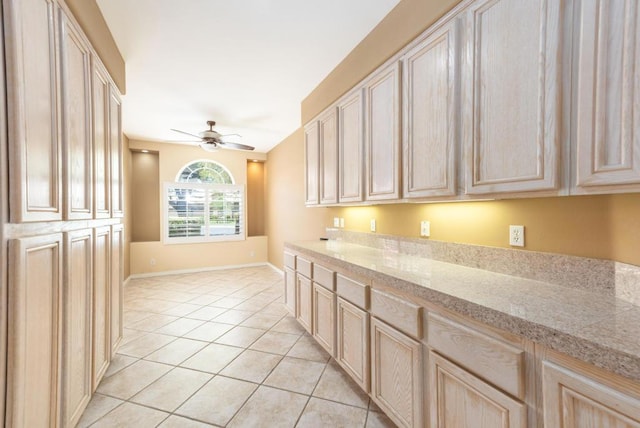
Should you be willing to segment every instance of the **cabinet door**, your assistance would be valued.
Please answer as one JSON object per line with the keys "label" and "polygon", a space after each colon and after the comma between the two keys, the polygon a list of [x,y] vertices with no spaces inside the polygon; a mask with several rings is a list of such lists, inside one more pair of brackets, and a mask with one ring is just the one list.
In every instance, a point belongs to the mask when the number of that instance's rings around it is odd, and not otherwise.
{"label": "cabinet door", "polygon": [[369,372],[370,368],[369,347],[369,314],[365,311],[338,297],[337,300],[337,335],[336,360],[364,390],[365,392],[369,392]]}
{"label": "cabinet door", "polygon": [[110,273],[110,300],[109,304],[110,308],[110,333],[111,355],[113,358],[119,346],[123,336],[123,261],[124,239],[124,230],[122,224],[117,224],[112,226],[111,232],[112,238],[111,244]]}
{"label": "cabinet door", "polygon": [[363,198],[363,169],[364,165],[363,114],[362,89],[360,88],[338,103],[338,162],[339,202],[361,202]]}
{"label": "cabinet door", "polygon": [[319,171],[320,175],[320,203],[325,204],[334,204],[338,202],[338,176],[337,172],[338,164],[338,120],[336,108],[330,108],[319,120],[319,143],[320,167]]}
{"label": "cabinet door", "polygon": [[336,298],[334,293],[320,285],[313,283],[312,310],[313,317],[312,326],[312,335],[316,340],[331,356],[335,356],[335,331],[336,325],[335,321],[336,317]]}
{"label": "cabinet door", "polygon": [[92,340],[91,324],[92,312],[92,239],[91,229],[71,232],[65,234],[65,262],[63,294],[63,316],[64,320],[63,339],[62,414],[62,425],[72,427],[76,425],[91,398],[92,392],[91,376],[92,360],[91,344]]}
{"label": "cabinet door", "polygon": [[94,266],[93,289],[93,339],[92,343],[93,353],[92,386],[94,392],[107,369],[111,359],[110,334],[110,291],[111,285],[110,280],[111,238],[111,228],[108,226],[95,229],[94,246]]}
{"label": "cabinet door", "polygon": [[466,164],[466,193],[475,194],[553,190],[559,188],[560,136],[560,111],[561,19],[562,2],[549,0],[479,0],[471,5],[466,15],[465,36],[466,42],[463,69],[463,124]]}
{"label": "cabinet door", "polygon": [[310,333],[312,332],[312,285],[309,279],[297,273],[296,278],[296,317],[302,326]]}
{"label": "cabinet door", "polygon": [[10,180],[10,213],[12,222],[60,220],[62,216],[61,197],[61,154],[59,128],[58,62],[56,6],[52,0],[7,0],[2,3],[5,21],[5,48],[7,73],[8,101],[9,162]]}
{"label": "cabinet door", "polygon": [[90,50],[87,42],[65,10],[59,9],[60,25],[60,40],[62,111],[62,128],[63,170],[65,219],[87,219],[93,217],[92,184],[92,164],[91,117]]}
{"label": "cabinet door", "polygon": [[291,315],[296,316],[296,276],[295,272],[291,269],[285,267],[284,286],[285,287],[284,294],[284,301],[285,307]]}
{"label": "cabinet door", "polygon": [[402,427],[419,427],[423,425],[422,352],[420,343],[412,339],[373,317],[371,317],[371,395],[373,399],[395,423]]}
{"label": "cabinet door", "polygon": [[9,244],[8,337],[8,361],[7,386],[6,427],[52,427],[59,424],[58,397],[60,349],[62,248],[62,234],[44,236],[11,240]]}
{"label": "cabinet door", "polygon": [[640,59],[640,8],[637,1],[629,0],[610,1],[584,0],[581,4],[579,26],[575,32],[580,41],[577,65],[576,127],[577,157],[577,180],[578,192],[636,191],[640,190],[640,117],[638,111],[640,103],[640,71],[637,66]]}
{"label": "cabinet door", "polygon": [[437,354],[429,351],[428,362],[429,390],[431,391],[429,398],[430,414],[430,426],[436,428],[454,427],[459,428],[525,428],[527,422],[525,405],[483,381]]}
{"label": "cabinet door", "polygon": [[110,159],[109,142],[108,138],[109,134],[109,96],[110,98],[108,74],[95,54],[92,58],[92,92],[93,100],[92,104],[93,110],[93,153],[94,157],[93,172],[94,200],[94,214],[95,218],[107,218],[111,216],[110,205]]}
{"label": "cabinet door", "polygon": [[542,368],[542,376],[544,424],[548,427],[561,426],[565,428],[599,427],[640,428],[640,400],[629,396],[622,392],[611,388],[591,379],[548,361],[543,361]]}
{"label": "cabinet door", "polygon": [[366,140],[366,148],[367,200],[391,200],[400,198],[400,127],[401,111],[400,100],[400,63],[397,62],[377,73],[365,86],[366,112],[365,130]]}
{"label": "cabinet door", "polygon": [[456,154],[458,142],[458,104],[457,100],[459,89],[457,32],[456,20],[429,36],[404,56],[403,83],[403,129],[404,133],[403,144],[403,197],[416,198],[455,195],[457,190],[456,177]]}
{"label": "cabinet door", "polygon": [[317,205],[319,202],[319,126],[317,121],[313,121],[306,126],[304,130],[305,169],[305,201],[306,205]]}
{"label": "cabinet door", "polygon": [[111,199],[112,217],[122,217],[124,208],[123,185],[123,146],[122,129],[121,106],[120,98],[114,86],[110,84],[109,115],[109,148],[111,155],[110,161]]}

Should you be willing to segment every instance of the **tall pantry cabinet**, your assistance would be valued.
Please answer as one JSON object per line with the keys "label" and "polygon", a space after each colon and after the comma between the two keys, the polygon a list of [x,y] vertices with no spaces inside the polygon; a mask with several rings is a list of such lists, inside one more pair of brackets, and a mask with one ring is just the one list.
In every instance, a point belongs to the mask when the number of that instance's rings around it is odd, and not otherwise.
{"label": "tall pantry cabinet", "polygon": [[1,239],[0,350],[0,416],[6,427],[33,427],[76,426],[122,337],[122,253],[124,240],[122,224],[123,207],[121,104],[118,91],[79,25],[62,0],[3,0],[0,10],[1,42],[5,55],[0,66],[0,124],[0,196]]}

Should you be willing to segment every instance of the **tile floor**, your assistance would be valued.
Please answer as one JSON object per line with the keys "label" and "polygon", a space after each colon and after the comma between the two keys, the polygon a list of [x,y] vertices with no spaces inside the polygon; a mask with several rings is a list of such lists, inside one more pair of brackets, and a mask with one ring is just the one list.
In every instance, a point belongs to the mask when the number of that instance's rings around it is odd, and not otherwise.
{"label": "tile floor", "polygon": [[241,427],[390,427],[395,426],[285,310],[282,301],[282,275],[268,266],[130,280],[125,290],[124,309],[124,338],[118,352],[79,423],[79,427]]}

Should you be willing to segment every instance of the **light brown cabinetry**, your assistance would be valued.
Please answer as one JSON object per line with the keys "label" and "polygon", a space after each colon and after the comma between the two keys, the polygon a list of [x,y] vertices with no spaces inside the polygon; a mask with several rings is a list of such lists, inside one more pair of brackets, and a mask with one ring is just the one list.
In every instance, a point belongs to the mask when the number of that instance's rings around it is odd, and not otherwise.
{"label": "light brown cabinetry", "polygon": [[338,102],[338,164],[339,202],[363,202],[364,136],[363,109],[363,90],[359,86],[353,93],[349,94]]}
{"label": "light brown cabinetry", "polygon": [[312,335],[316,340],[331,356],[335,356],[335,334],[336,302],[336,297],[333,292],[314,282],[313,284],[312,309],[313,316],[312,325]]}
{"label": "light brown cabinetry", "polygon": [[92,114],[93,144],[94,161],[93,168],[94,214],[95,218],[108,218],[111,214],[110,201],[111,197],[110,192],[110,157],[109,134],[109,111],[110,87],[108,75],[99,59],[94,55],[92,58],[92,106],[93,110]]}
{"label": "light brown cabinetry", "polygon": [[312,284],[310,279],[298,273],[296,276],[296,317],[300,324],[310,333],[312,333]]}
{"label": "light brown cabinetry", "polygon": [[369,316],[368,312],[352,304],[338,296],[337,301],[336,317],[337,321],[337,331],[336,360],[347,372],[358,385],[366,392],[370,392],[370,375]]}
{"label": "light brown cabinetry", "polygon": [[95,390],[107,369],[111,360],[110,333],[110,315],[111,309],[110,294],[111,284],[110,280],[111,258],[111,228],[107,226],[94,229],[94,256],[93,299],[92,323],[93,337],[92,345],[93,349],[92,380],[92,389]]}
{"label": "light brown cabinetry", "polygon": [[109,148],[111,155],[110,163],[111,197],[111,217],[122,217],[124,213],[123,174],[123,147],[122,124],[122,107],[120,97],[115,88],[111,85],[109,103]]}
{"label": "light brown cabinetry", "polygon": [[288,267],[285,267],[284,272],[284,303],[285,307],[291,315],[296,316],[296,275],[295,271]]}
{"label": "light brown cabinetry", "polygon": [[318,121],[314,121],[305,126],[304,131],[305,174],[305,205],[317,205],[319,202],[319,126]]}
{"label": "light brown cabinetry", "polygon": [[111,226],[111,236],[110,279],[111,286],[109,291],[110,297],[110,336],[111,356],[114,357],[117,350],[123,337],[123,266],[124,244],[124,228],[122,224],[116,224]]}
{"label": "light brown cabinetry", "polygon": [[318,119],[319,129],[319,178],[320,204],[333,204],[338,203],[338,120],[336,108],[331,108]]}
{"label": "light brown cabinetry", "polygon": [[458,102],[460,78],[459,73],[458,21],[454,21],[432,33],[403,56],[403,196],[407,198],[424,198],[456,195],[457,190],[457,156],[459,141]]}

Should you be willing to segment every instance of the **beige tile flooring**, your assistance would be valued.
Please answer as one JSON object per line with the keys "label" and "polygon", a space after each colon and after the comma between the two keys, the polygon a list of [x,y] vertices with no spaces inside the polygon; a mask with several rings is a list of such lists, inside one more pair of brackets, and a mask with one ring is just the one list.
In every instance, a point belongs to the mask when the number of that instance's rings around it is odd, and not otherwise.
{"label": "beige tile flooring", "polygon": [[267,266],[164,276],[131,280],[125,290],[124,309],[124,338],[119,350],[79,423],[78,427],[205,427],[210,426],[251,427],[390,427],[394,425],[287,312],[282,304],[283,280],[281,274]]}

